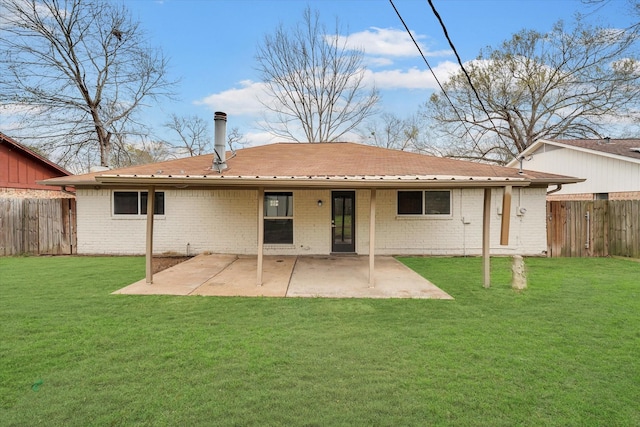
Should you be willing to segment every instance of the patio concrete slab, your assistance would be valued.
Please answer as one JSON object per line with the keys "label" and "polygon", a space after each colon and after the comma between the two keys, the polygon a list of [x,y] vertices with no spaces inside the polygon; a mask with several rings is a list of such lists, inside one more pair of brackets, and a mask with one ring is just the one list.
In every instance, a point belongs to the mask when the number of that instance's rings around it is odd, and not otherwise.
{"label": "patio concrete slab", "polygon": [[145,278],[113,293],[114,294],[164,295],[188,295],[208,280],[217,275],[231,264],[238,259],[238,255],[199,255],[182,263],[176,265],[154,275],[152,284],[147,284]]}
{"label": "patio concrete slab", "polygon": [[413,298],[452,299],[452,297],[391,256],[377,256],[375,260],[375,282],[373,288],[369,284],[369,257],[362,256],[264,256],[263,261],[263,285],[257,286],[257,256],[215,255],[199,255],[187,261],[155,274],[153,284],[149,284],[143,279],[113,293],[147,295],[158,294],[171,295],[236,296],[302,297],[355,298]]}
{"label": "patio concrete slab", "polygon": [[293,269],[296,262],[296,256],[263,256],[263,282],[261,286],[257,286],[257,257],[241,256],[218,274],[205,282],[191,293],[194,295],[217,296],[258,296],[285,297]]}
{"label": "patio concrete slab", "polygon": [[453,299],[451,296],[391,256],[375,256],[375,279],[373,288],[369,283],[369,258],[365,256],[354,256],[340,257],[326,256],[320,257],[306,256],[299,257],[292,275],[287,297],[369,298],[417,298],[440,299]]}

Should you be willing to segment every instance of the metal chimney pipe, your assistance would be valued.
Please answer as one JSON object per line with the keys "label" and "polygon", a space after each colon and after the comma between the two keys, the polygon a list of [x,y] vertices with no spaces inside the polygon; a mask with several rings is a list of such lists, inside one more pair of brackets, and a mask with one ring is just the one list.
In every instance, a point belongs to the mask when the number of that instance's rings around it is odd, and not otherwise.
{"label": "metal chimney pipe", "polygon": [[214,112],[214,119],[215,132],[214,139],[214,157],[213,168],[219,172],[221,172],[227,168],[226,159],[226,134],[227,114],[223,112]]}

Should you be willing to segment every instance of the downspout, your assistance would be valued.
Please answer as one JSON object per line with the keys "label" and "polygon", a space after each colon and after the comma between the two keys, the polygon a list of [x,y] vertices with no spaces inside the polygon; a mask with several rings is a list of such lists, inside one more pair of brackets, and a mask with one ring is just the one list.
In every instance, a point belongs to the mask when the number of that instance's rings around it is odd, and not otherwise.
{"label": "downspout", "polygon": [[65,194],[74,196],[75,197],[76,195],[77,194],[68,190],[66,190],[66,187],[61,187],[61,192]]}
{"label": "downspout", "polygon": [[546,193],[547,196],[557,192],[561,190],[562,190],[562,184],[555,184],[558,186],[555,189],[551,190]]}

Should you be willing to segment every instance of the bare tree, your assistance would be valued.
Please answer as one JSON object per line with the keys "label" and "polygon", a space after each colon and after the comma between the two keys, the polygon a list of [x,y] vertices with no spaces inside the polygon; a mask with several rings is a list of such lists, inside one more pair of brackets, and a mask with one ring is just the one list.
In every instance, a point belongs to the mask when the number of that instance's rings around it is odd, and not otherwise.
{"label": "bare tree", "polygon": [[209,128],[208,122],[200,117],[196,116],[181,117],[173,113],[168,122],[163,125],[177,135],[178,143],[171,143],[177,150],[179,154],[185,154],[189,156],[196,156],[213,152],[213,143]]}
{"label": "bare tree", "polygon": [[[208,122],[197,116],[182,117],[172,113],[169,121],[163,125],[177,135],[178,142],[168,142],[174,149],[175,155],[182,155],[195,156],[212,153],[214,143],[209,128]],[[227,143],[230,150],[234,150],[239,147],[243,147],[249,144],[245,139],[238,127],[234,127],[227,133]]]}
{"label": "bare tree", "polygon": [[233,127],[229,132],[227,136],[227,140],[228,146],[230,150],[235,151],[238,147],[242,148],[246,147],[249,143],[244,136],[240,131],[238,127]]}
{"label": "bare tree", "polygon": [[340,35],[338,21],[334,33],[328,33],[319,20],[319,13],[306,8],[302,23],[289,30],[280,25],[273,34],[266,35],[257,50],[256,57],[269,100],[261,100],[267,112],[263,126],[265,130],[279,137],[300,142],[322,142],[335,141],[358,126],[363,120],[372,115],[379,97],[376,88],[367,88],[364,81],[363,50],[348,48],[346,37]]}
{"label": "bare tree", "polygon": [[433,150],[429,147],[425,130],[426,128],[417,114],[411,115],[410,117],[403,119],[392,113],[384,113],[362,126],[365,132],[361,137],[365,143],[376,146],[404,151],[423,152],[432,153]]}
{"label": "bare tree", "polygon": [[125,138],[114,138],[115,133],[126,133],[129,137],[146,133],[145,128],[137,121],[135,113],[144,106],[144,102],[171,95],[172,82],[167,79],[167,61],[160,50],[149,47],[138,22],[133,21],[125,8],[107,0],[0,0],[1,31],[0,42],[0,102],[13,111],[22,111],[24,137],[38,138],[45,151],[54,153],[64,165],[78,159],[93,158],[92,152],[99,153],[100,166],[109,166],[113,146]]}
{"label": "bare tree", "polygon": [[113,167],[124,167],[158,162],[167,160],[174,157],[173,151],[173,147],[162,141],[151,141],[143,140],[135,143],[129,143],[122,141],[118,144],[114,146],[111,163]]}
{"label": "bare tree", "polygon": [[529,30],[519,32],[497,49],[488,48],[486,55],[481,52],[477,60],[467,64],[468,77],[461,71],[451,77],[443,86],[445,93],[434,93],[425,107],[428,115],[435,120],[436,127],[452,146],[446,148],[449,154],[459,157],[501,163],[511,160],[539,138],[570,138],[599,137],[602,132],[609,132],[612,122],[632,117],[637,113],[640,90],[640,65],[631,52],[637,37],[636,29],[619,30],[588,27],[578,19],[573,31],[567,31],[562,22],[557,23],[551,32],[545,34]]}

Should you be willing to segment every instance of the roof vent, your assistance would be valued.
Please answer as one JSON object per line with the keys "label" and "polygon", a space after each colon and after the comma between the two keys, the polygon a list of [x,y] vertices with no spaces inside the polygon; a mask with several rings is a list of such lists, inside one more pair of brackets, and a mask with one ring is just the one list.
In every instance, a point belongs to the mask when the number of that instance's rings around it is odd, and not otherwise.
{"label": "roof vent", "polygon": [[214,112],[214,119],[215,132],[214,139],[214,154],[213,169],[220,173],[227,168],[226,159],[226,132],[227,114],[223,112]]}

